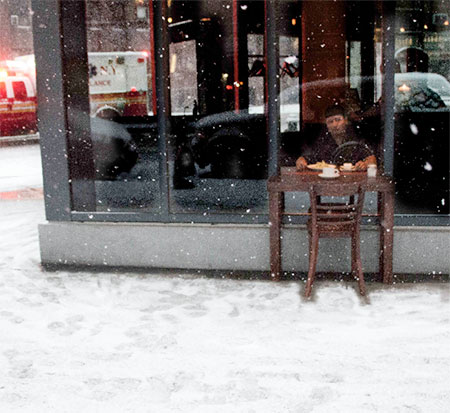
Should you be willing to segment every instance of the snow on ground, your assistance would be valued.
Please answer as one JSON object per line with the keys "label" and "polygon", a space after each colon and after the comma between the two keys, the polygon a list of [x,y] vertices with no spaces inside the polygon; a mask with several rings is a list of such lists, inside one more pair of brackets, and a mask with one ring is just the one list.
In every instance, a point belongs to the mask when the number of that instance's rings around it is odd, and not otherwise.
{"label": "snow on ground", "polygon": [[40,153],[39,144],[31,144],[29,145],[5,146],[0,146],[0,192],[18,190],[25,188],[31,188],[42,187],[42,174]]}
{"label": "snow on ground", "polygon": [[[275,282],[208,278],[201,274],[119,273],[107,269],[103,272],[45,272],[40,268],[37,224],[45,221],[42,200],[0,200],[0,412],[159,412],[227,412],[296,412],[363,412],[447,412],[450,404],[449,385],[450,373],[449,350],[450,346],[449,311],[450,296],[448,284],[405,284],[389,286],[369,283],[367,300],[360,299],[354,282],[316,282],[312,301],[303,300],[303,282]],[[1,190],[16,188],[27,180],[18,179],[15,185],[4,182]],[[12,176],[27,174],[26,167]],[[27,182],[34,184],[38,178],[34,177]]]}
{"label": "snow on ground", "polygon": [[47,273],[40,268],[36,225],[44,220],[42,200],[1,201],[0,274],[0,412],[339,412],[446,412],[450,403],[449,390],[449,284],[408,284],[389,286],[368,284],[368,300],[360,300],[354,283],[317,282],[313,299],[307,303],[302,297],[303,283],[216,279],[193,275],[136,274],[107,271],[100,273],[57,271]]}

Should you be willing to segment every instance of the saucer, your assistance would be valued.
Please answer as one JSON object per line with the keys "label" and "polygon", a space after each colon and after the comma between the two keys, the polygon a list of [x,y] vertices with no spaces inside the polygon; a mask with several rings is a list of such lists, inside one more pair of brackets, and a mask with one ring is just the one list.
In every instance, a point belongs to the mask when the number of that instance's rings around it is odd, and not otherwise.
{"label": "saucer", "polygon": [[324,173],[322,173],[318,174],[319,177],[327,179],[334,179],[340,177],[340,174],[331,176],[323,174]]}

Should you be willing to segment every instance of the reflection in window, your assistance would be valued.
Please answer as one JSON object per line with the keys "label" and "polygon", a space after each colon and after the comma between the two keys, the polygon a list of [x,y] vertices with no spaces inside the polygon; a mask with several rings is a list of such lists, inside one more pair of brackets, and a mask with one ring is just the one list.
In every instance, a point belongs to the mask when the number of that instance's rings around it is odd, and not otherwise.
{"label": "reflection in window", "polygon": [[[168,155],[170,213],[214,213],[258,214],[267,212],[266,182],[268,150],[266,117],[265,14],[263,1],[168,1],[165,8],[168,37],[166,61],[168,102],[167,154],[158,154],[150,38],[151,15],[148,0],[133,2],[118,1],[102,2],[87,0],[87,8],[91,122],[96,210],[107,211],[136,209],[152,211],[159,207],[160,157]],[[324,114],[329,105],[343,105],[357,136],[369,142],[382,165],[384,128],[383,61],[382,1],[370,1],[320,2],[282,1],[277,5],[279,50],[281,160],[284,165],[293,165],[298,156],[309,149],[324,127]],[[450,70],[448,53],[450,49],[449,2],[437,1],[421,2],[397,1],[396,5],[395,84],[395,155],[394,170],[398,191],[397,212],[448,213],[448,123]]]}
{"label": "reflection in window", "polygon": [[264,3],[259,1],[246,3],[228,0],[217,2],[201,1],[173,1],[168,3],[169,34],[170,40],[170,100],[171,104],[170,133],[167,140],[170,151],[170,211],[180,213],[195,212],[206,216],[212,213],[258,214],[266,212],[267,196],[265,177],[267,173],[267,144],[264,108],[264,81],[265,77],[264,56]]}
{"label": "reflection in window", "polygon": [[26,87],[24,82],[23,81],[21,82],[12,82],[13,89],[14,93],[15,99],[20,100],[26,100],[28,95],[27,92]]}
{"label": "reflection in window", "polygon": [[[280,65],[282,69],[280,81],[280,132],[295,131],[300,131],[300,106],[299,97],[300,99],[299,86],[300,62],[298,57],[299,53],[299,34],[297,29],[297,35],[285,36],[280,36]],[[291,26],[293,21],[298,22],[291,18]]]}
{"label": "reflection in window", "polygon": [[[382,121],[378,103],[381,82],[377,84],[376,79],[380,70],[382,41],[380,12],[375,2],[320,2],[320,8],[317,2],[287,2],[282,2],[280,22],[280,65],[282,70],[280,83],[281,95],[280,100],[281,160],[283,165],[293,166],[299,157],[310,163],[324,160],[335,163],[354,162],[375,155],[381,164],[382,158],[379,149],[382,135],[381,130]],[[308,199],[300,193],[286,199],[287,208],[293,212],[301,208],[306,213],[308,206]],[[339,109],[343,127],[338,131],[331,130],[325,123],[329,108]],[[376,200],[369,195],[367,208],[376,209]]]}
{"label": "reflection in window", "polygon": [[[91,146],[93,173],[89,179],[91,184],[89,188],[95,199],[95,211],[104,212],[130,210],[153,211],[159,207],[159,157],[156,138],[157,134],[156,119],[153,115],[154,106],[151,65],[150,25],[149,2],[145,0],[138,2],[113,1],[105,2],[86,0],[87,41],[88,47],[88,78],[90,113],[90,125],[88,136]],[[72,127],[79,135],[86,128],[84,114],[75,115]],[[83,189],[73,186],[73,199],[83,198]]]}
{"label": "reflection in window", "polygon": [[266,74],[264,56],[264,34],[248,34],[247,39],[248,56],[249,78],[249,113],[264,113],[264,104],[265,98],[264,83]]}
{"label": "reflection in window", "polygon": [[394,170],[399,198],[397,205],[397,212],[406,213],[418,213],[445,214],[449,212],[449,184],[448,180],[449,162],[448,155],[449,151],[450,73],[450,63],[448,52],[450,48],[449,3],[441,1],[417,2],[398,1],[396,9],[396,32],[395,57],[396,61],[395,92],[396,115],[395,120],[395,159]]}
{"label": "reflection in window", "polygon": [[198,87],[197,83],[196,52],[196,48],[195,40],[188,40],[177,43],[170,44],[170,80],[171,114],[175,116],[186,115],[190,112],[192,114],[196,107],[198,99],[197,94]]}

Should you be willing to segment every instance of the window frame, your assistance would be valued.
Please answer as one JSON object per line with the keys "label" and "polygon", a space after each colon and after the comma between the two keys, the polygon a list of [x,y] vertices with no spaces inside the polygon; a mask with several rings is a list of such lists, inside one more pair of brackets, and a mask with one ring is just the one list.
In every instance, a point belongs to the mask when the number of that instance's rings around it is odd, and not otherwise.
{"label": "window frame", "polygon": [[[66,60],[63,50],[70,41],[68,36],[85,29],[85,23],[63,11],[63,7],[71,3],[80,3],[78,12],[82,13],[84,2],[73,2],[69,0],[48,0],[44,3],[39,0],[32,0],[33,15],[33,29],[36,57],[39,118],[39,129],[41,133],[41,154],[43,161],[44,184],[46,215],[48,220],[57,221],[193,223],[268,224],[268,213],[253,215],[234,213],[191,213],[169,212],[169,183],[167,150],[165,137],[168,130],[168,112],[162,109],[167,107],[168,55],[162,52],[168,45],[167,33],[166,1],[149,0],[154,14],[155,75],[159,150],[161,154],[159,166],[160,170],[159,185],[161,196],[158,212],[153,213],[133,212],[103,212],[72,210],[71,180],[67,158],[69,147],[67,140],[71,125],[66,88],[67,80],[77,78],[77,68]],[[278,62],[277,0],[265,0],[266,23],[266,43],[276,46],[267,48],[268,131],[269,143],[269,157],[268,164],[269,176],[279,172],[279,103],[277,98],[279,89]],[[385,121],[384,152],[384,171],[392,176],[394,153],[394,58],[395,32],[389,28],[395,27],[395,2],[383,2],[383,28],[387,37],[383,47],[386,65],[383,89],[385,96],[384,117]],[[450,226],[449,215],[423,215],[395,215],[395,226]],[[305,224],[307,217],[293,217],[291,223]],[[87,65],[87,53],[80,52],[83,65]],[[86,50],[86,36],[81,38],[81,49]],[[45,73],[55,73],[50,79],[46,78]]]}

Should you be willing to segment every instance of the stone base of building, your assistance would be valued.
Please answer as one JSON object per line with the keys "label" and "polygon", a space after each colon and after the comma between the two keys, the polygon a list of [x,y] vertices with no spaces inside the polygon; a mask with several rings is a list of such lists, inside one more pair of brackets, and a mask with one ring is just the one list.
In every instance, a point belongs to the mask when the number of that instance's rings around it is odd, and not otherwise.
{"label": "stone base of building", "polygon": [[[44,266],[60,266],[140,268],[241,271],[269,272],[269,225],[204,224],[114,223],[50,222],[39,226],[41,261]],[[449,243],[450,227],[396,227],[394,235],[394,274],[417,274],[444,275],[449,273],[450,265]],[[282,234],[283,268],[285,272],[299,273],[306,272],[308,267],[308,237],[305,225],[286,227]],[[322,239],[319,247],[318,272],[348,272],[350,268],[350,239]],[[364,272],[369,273],[378,273],[378,227],[363,227],[361,235],[361,250]]]}

